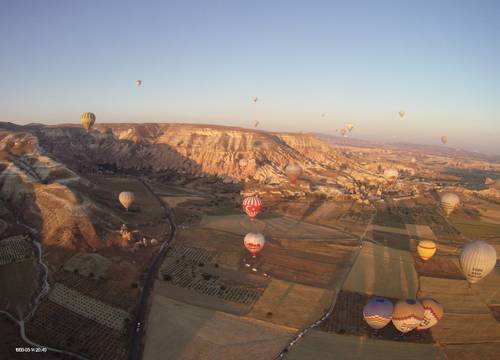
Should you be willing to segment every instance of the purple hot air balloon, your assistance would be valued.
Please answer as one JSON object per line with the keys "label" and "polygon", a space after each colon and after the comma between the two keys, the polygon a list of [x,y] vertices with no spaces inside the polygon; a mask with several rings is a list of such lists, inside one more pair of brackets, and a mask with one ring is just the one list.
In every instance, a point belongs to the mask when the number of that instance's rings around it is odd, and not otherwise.
{"label": "purple hot air balloon", "polygon": [[363,316],[368,325],[373,328],[378,330],[384,327],[391,321],[394,307],[391,301],[384,298],[378,297],[372,299],[367,303],[363,309]]}

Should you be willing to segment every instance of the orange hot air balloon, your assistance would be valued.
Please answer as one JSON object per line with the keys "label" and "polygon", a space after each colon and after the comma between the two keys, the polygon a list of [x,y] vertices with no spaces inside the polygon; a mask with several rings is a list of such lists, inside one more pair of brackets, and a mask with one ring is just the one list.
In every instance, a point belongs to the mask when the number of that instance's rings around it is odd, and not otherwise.
{"label": "orange hot air balloon", "polygon": [[263,208],[263,204],[259,197],[257,196],[249,196],[244,199],[242,203],[242,207],[245,212],[250,218],[252,220],[261,212]]}
{"label": "orange hot air balloon", "polygon": [[285,172],[289,179],[292,184],[296,184],[297,180],[301,174],[302,173],[302,169],[298,164],[294,163],[291,163],[293,164],[289,164],[285,169]]}
{"label": "orange hot air balloon", "polygon": [[417,250],[419,257],[424,261],[426,261],[433,257],[434,254],[436,253],[437,247],[435,242],[431,240],[422,240],[418,243]]}
{"label": "orange hot air balloon", "polygon": [[250,232],[245,236],[244,241],[244,245],[247,250],[251,253],[252,257],[254,257],[255,258],[257,253],[261,251],[264,246],[266,241],[264,236],[260,233],[254,233]]}
{"label": "orange hot air balloon", "polygon": [[406,111],[399,111],[399,115],[402,119],[404,117],[406,113],[404,112]]}

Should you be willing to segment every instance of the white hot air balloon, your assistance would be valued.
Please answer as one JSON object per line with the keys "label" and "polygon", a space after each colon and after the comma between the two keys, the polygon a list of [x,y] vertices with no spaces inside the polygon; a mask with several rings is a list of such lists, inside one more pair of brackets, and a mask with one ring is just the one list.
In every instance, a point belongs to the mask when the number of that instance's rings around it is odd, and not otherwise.
{"label": "white hot air balloon", "polygon": [[460,199],[457,194],[449,192],[445,193],[441,196],[441,205],[443,209],[448,217],[460,204]]}
{"label": "white hot air balloon", "polygon": [[251,253],[252,257],[256,257],[256,254],[260,251],[261,251],[264,246],[266,241],[264,236],[260,233],[256,233],[250,232],[245,236],[244,241],[244,245],[247,250]]}
{"label": "white hot air balloon", "polygon": [[428,329],[432,327],[438,323],[442,318],[444,313],[443,306],[435,300],[430,298],[426,298],[422,299],[419,299],[424,309],[424,318],[421,323],[417,326],[416,330],[423,330]]}
{"label": "white hot air balloon", "polygon": [[142,86],[142,80],[136,80],[135,85],[136,83],[136,87],[138,87],[138,88]]}
{"label": "white hot air balloon", "polygon": [[124,191],[119,194],[119,200],[122,205],[127,211],[134,201],[135,197],[133,192],[128,191]]}
{"label": "white hot air balloon", "polygon": [[350,132],[353,130],[354,126],[352,123],[348,123],[346,126],[347,130]]}
{"label": "white hot air balloon", "polygon": [[497,261],[497,254],[494,247],[483,241],[474,241],[465,245],[462,250],[459,259],[463,275],[470,284],[476,283],[486,276],[495,268]]}
{"label": "white hot air balloon", "polygon": [[294,163],[290,163],[285,169],[285,172],[289,179],[292,184],[296,184],[296,183],[302,172],[302,168],[298,164]]}
{"label": "white hot air balloon", "polygon": [[253,97],[252,100],[254,103],[257,103],[258,99],[258,97]]}
{"label": "white hot air balloon", "polygon": [[239,167],[244,168],[248,165],[248,161],[244,158],[243,158],[239,160],[238,163]]}

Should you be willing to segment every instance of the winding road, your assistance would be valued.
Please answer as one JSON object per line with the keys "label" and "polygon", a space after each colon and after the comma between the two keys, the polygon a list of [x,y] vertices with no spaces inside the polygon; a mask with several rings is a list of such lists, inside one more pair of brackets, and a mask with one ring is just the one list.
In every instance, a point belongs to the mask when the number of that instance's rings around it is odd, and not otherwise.
{"label": "winding road", "polygon": [[176,232],[175,224],[172,218],[170,209],[143,179],[139,179],[144,186],[158,201],[165,212],[166,218],[171,230],[164,242],[163,242],[159,252],[150,265],[144,279],[143,288],[140,301],[136,311],[136,315],[132,325],[133,326],[131,344],[130,342],[129,360],[140,360],[142,347],[141,346],[141,342],[144,331],[145,320],[147,313],[147,308],[151,291],[153,288],[157,270],[165,255],[169,247],[168,247],[175,238]]}

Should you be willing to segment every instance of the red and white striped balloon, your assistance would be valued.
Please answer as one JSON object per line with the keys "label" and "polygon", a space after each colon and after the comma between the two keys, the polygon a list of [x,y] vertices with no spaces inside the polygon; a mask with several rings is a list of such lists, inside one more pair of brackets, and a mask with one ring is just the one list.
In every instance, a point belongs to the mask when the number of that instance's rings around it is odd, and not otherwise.
{"label": "red and white striped balloon", "polygon": [[242,203],[242,207],[244,211],[250,218],[252,220],[261,212],[263,208],[263,204],[259,197],[255,196],[251,196],[244,198],[244,199]]}

